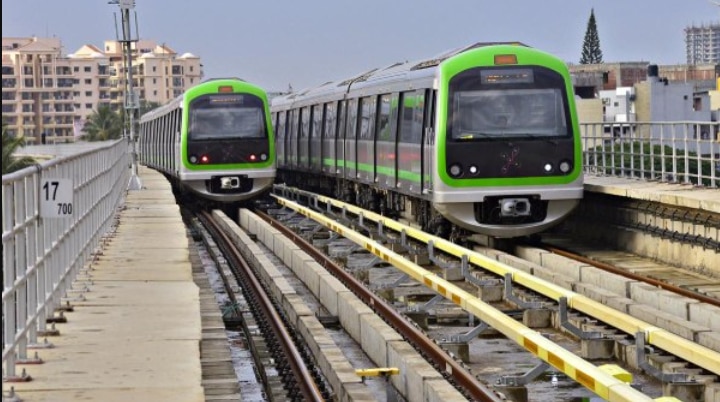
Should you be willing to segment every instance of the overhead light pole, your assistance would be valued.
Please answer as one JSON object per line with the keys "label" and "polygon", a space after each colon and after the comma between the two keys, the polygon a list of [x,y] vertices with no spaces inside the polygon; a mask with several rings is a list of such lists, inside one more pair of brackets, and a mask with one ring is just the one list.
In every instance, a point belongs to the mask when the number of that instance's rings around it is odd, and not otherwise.
{"label": "overhead light pole", "polygon": [[122,38],[118,35],[117,24],[117,20],[115,20],[116,28],[116,40],[123,45],[123,50],[126,74],[124,97],[124,107],[127,124],[125,136],[129,139],[131,154],[131,176],[128,186],[128,190],[138,190],[142,188],[141,182],[138,176],[138,164],[137,149],[135,137],[135,122],[139,106],[139,99],[133,87],[132,54],[132,43],[138,41],[139,37],[137,23],[137,15],[133,12],[135,16],[135,29],[133,31],[130,19],[130,11],[134,9],[135,5],[135,0],[110,0],[108,4],[117,4],[120,8],[121,16]]}

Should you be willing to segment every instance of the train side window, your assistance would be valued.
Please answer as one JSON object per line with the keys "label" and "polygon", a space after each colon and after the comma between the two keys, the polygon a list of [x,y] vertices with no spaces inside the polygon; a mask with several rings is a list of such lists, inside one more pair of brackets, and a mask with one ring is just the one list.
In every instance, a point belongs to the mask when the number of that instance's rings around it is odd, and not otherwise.
{"label": "train side window", "polygon": [[399,101],[400,117],[400,121],[399,141],[407,143],[420,143],[422,139],[423,121],[425,97],[424,91],[409,91],[401,93]]}
{"label": "train side window", "polygon": [[310,133],[311,138],[320,138],[322,126],[322,105],[313,105],[312,108],[312,125]]}
{"label": "train side window", "polygon": [[347,110],[346,101],[340,101],[338,104],[337,116],[338,114],[337,123],[337,138],[344,138],[345,134]]}
{"label": "train side window", "polygon": [[336,132],[336,126],[335,103],[327,103],[325,106],[325,120],[323,138],[335,138]]}
{"label": "train side window", "polygon": [[296,137],[297,136],[298,126],[298,117],[299,113],[298,109],[294,109],[288,113],[290,113],[290,118],[288,124],[288,137],[292,139]]}
{"label": "train side window", "polygon": [[292,114],[290,110],[288,110],[284,112],[283,113],[285,120],[284,119],[285,127],[283,133],[284,138],[286,138],[290,135],[289,133],[291,129],[292,121]]}
{"label": "train side window", "polygon": [[366,140],[370,140],[373,138],[375,127],[375,118],[376,98],[372,97],[365,97],[360,99],[359,133],[360,139]]}
{"label": "train side window", "polygon": [[309,107],[305,107],[300,110],[300,133],[299,138],[307,138],[309,131],[309,126],[311,118],[309,112]]}
{"label": "train side window", "polygon": [[377,114],[378,140],[383,141],[392,141],[390,118],[391,98],[390,94],[379,95],[379,100],[377,110]]}
{"label": "train side window", "polygon": [[277,128],[276,133],[278,138],[280,139],[284,139],[285,137],[285,129],[286,123],[285,125],[286,116],[285,112],[278,112],[277,115]]}
{"label": "train side window", "polygon": [[357,99],[353,99],[348,101],[347,114],[347,122],[346,139],[352,139],[356,138],[356,134],[358,114],[358,103]]}

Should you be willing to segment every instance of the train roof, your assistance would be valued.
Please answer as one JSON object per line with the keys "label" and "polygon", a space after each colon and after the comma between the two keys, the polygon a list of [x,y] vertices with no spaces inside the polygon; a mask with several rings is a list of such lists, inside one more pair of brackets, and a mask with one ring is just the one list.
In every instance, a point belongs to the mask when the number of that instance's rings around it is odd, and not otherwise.
{"label": "train roof", "polygon": [[[447,50],[431,57],[412,61],[396,62],[380,68],[375,68],[347,78],[334,81],[329,81],[317,86],[273,98],[272,104],[280,104],[291,103],[297,100],[311,98],[340,92],[345,93],[349,91],[351,86],[355,87],[362,86],[362,84],[380,80],[388,80],[395,76],[402,80],[409,74],[416,72],[415,76],[420,77],[433,74],[431,67],[435,67],[448,58],[469,50],[481,47],[497,45],[512,45],[530,47],[522,42],[515,41],[513,42],[476,42],[468,45]],[[426,73],[420,70],[430,69]]]}

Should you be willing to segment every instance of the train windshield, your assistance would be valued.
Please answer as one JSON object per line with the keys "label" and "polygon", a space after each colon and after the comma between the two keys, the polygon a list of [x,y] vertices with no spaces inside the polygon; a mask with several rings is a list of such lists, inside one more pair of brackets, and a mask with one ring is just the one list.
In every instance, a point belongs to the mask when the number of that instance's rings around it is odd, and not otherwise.
{"label": "train windshield", "polygon": [[204,95],[190,102],[188,134],[191,140],[225,139],[250,138],[266,138],[266,130],[264,108],[261,99],[253,95],[243,94],[218,94],[216,95]]}
{"label": "train windshield", "polygon": [[489,138],[504,139],[509,137],[520,138],[551,137],[568,136],[568,130],[562,94],[558,88],[545,88],[543,89],[501,89],[455,91],[452,101],[452,118],[450,129],[452,133],[451,138],[458,140],[465,140]]}

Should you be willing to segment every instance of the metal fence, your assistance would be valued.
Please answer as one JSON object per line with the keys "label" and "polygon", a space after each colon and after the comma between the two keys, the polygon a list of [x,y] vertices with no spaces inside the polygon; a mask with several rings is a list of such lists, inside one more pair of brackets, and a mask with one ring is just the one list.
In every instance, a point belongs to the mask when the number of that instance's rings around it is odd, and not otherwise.
{"label": "metal fence", "polygon": [[584,170],[586,174],[632,178],[653,181],[693,185],[713,188],[720,186],[720,143],[718,122],[685,122],[581,123],[584,154]]}
{"label": "metal fence", "polygon": [[[3,349],[2,354],[4,381],[24,380],[23,374],[17,376],[15,364],[34,361],[28,358],[28,349],[38,345],[38,335],[46,331],[46,320],[54,315],[78,273],[95,251],[103,235],[109,231],[118,207],[123,202],[131,171],[127,140],[122,139],[99,148],[74,155],[60,157],[26,169],[2,176],[2,223],[3,281],[2,304]],[[46,205],[49,193],[53,188],[41,188],[48,183],[59,183],[68,183],[71,204],[56,212],[63,217],[48,216]]]}

